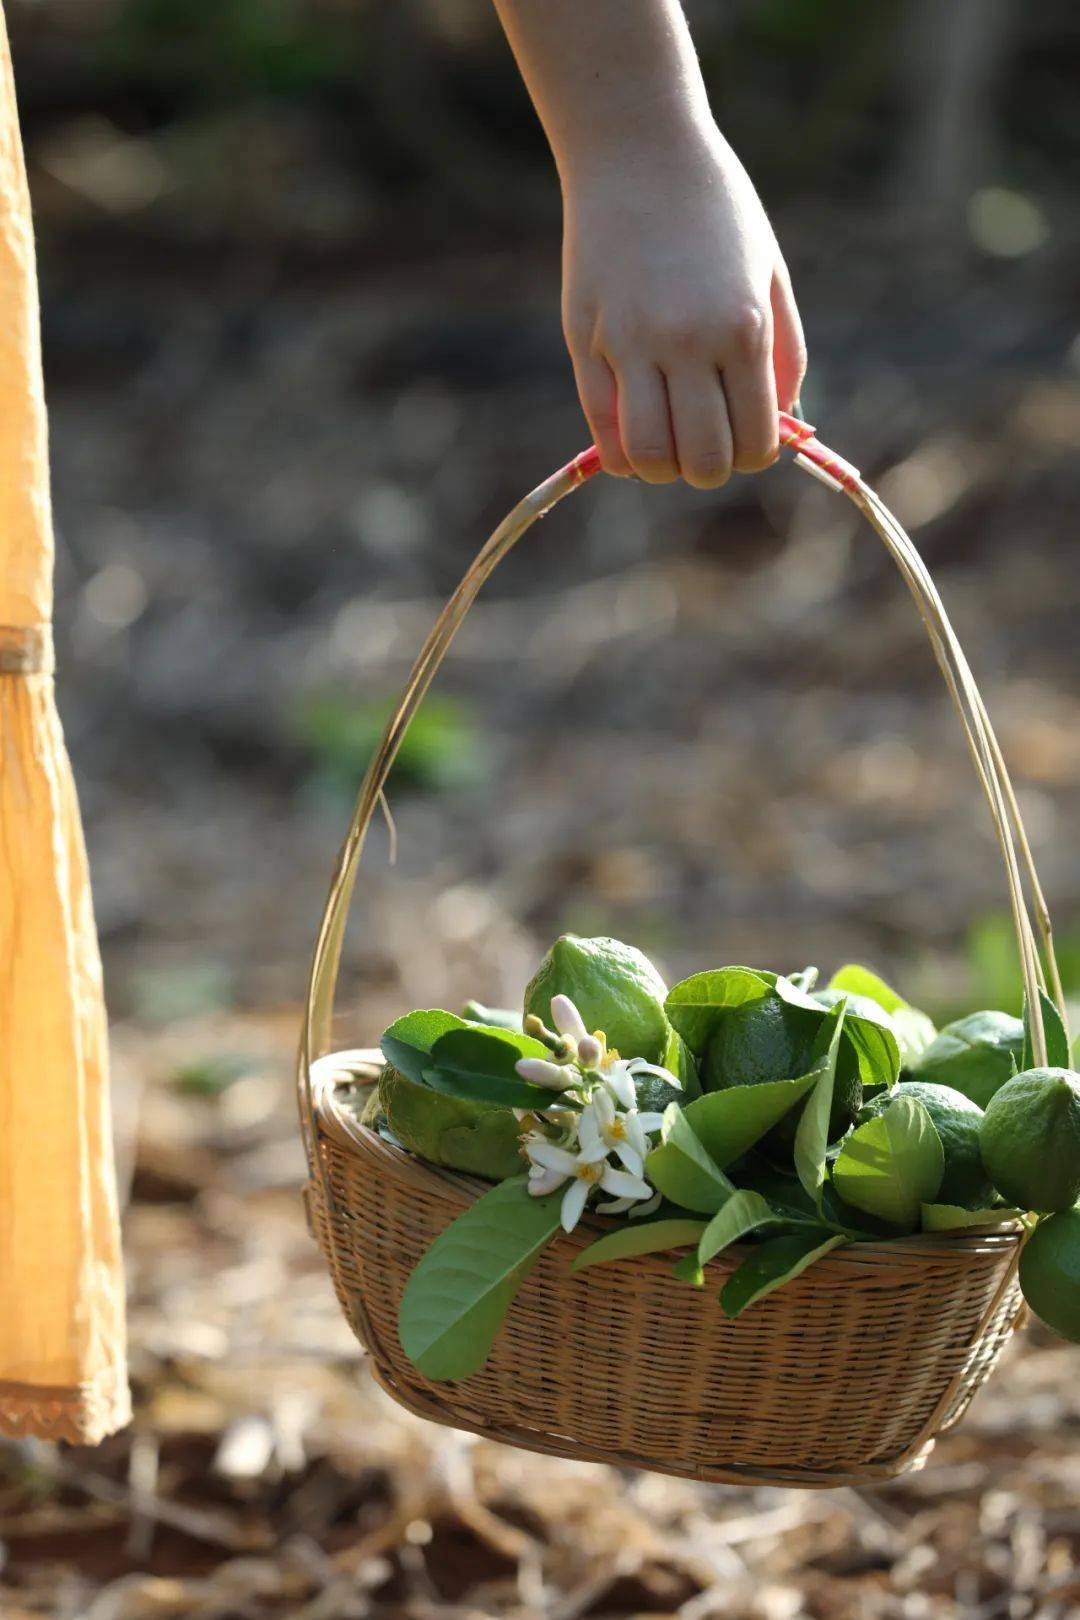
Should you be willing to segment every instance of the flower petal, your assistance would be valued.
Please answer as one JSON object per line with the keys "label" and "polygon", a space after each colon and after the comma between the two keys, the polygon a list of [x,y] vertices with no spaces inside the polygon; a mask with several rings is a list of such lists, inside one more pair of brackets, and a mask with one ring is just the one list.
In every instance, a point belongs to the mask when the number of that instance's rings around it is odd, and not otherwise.
{"label": "flower petal", "polygon": [[563,1091],[580,1079],[576,1069],[568,1065],[558,1065],[542,1058],[526,1057],[517,1061],[515,1068],[518,1075],[524,1080],[552,1090]]}
{"label": "flower petal", "polygon": [[626,1140],[615,1144],[614,1150],[617,1157],[631,1174],[636,1177],[642,1177],[644,1167],[642,1154]]}
{"label": "flower petal", "polygon": [[567,1178],[558,1171],[548,1168],[537,1167],[529,1176],[527,1185],[529,1194],[535,1197],[544,1196],[558,1189]]}
{"label": "flower petal", "polygon": [[649,1150],[649,1146],[641,1120],[641,1116],[635,1111],[630,1111],[624,1117],[624,1127],[626,1135],[626,1139],[637,1155],[642,1159]]}
{"label": "flower petal", "polygon": [[616,1196],[637,1199],[652,1198],[654,1189],[643,1178],[617,1169],[609,1165],[605,1167],[600,1183],[602,1189]]}
{"label": "flower petal", "polygon": [[577,1041],[578,1062],[583,1069],[592,1069],[598,1067],[602,1060],[604,1053],[604,1048],[600,1041],[593,1035],[587,1035]]}
{"label": "flower petal", "polygon": [[552,997],[550,1005],[552,1019],[558,1033],[571,1039],[576,1043],[588,1035],[584,1021],[575,1004],[569,996],[560,993]]}
{"label": "flower petal", "polygon": [[637,1113],[635,1117],[643,1132],[647,1135],[662,1130],[664,1114],[657,1112],[643,1111]]}
{"label": "flower petal", "polygon": [[544,1168],[556,1171],[564,1177],[575,1175],[578,1161],[574,1155],[553,1143],[543,1140],[530,1140],[525,1143],[525,1151],[531,1162]]}
{"label": "flower petal", "polygon": [[630,1218],[634,1219],[654,1213],[660,1206],[663,1197],[658,1191],[652,1198],[645,1202],[639,1202],[629,1201],[634,1205],[630,1210]]}
{"label": "flower petal", "polygon": [[581,1178],[575,1178],[564,1195],[561,1206],[561,1225],[566,1232],[571,1232],[578,1222],[584,1210],[589,1193],[593,1184]]}
{"label": "flower petal", "polygon": [[612,1065],[602,1076],[604,1086],[615,1100],[624,1108],[629,1109],[633,1107],[636,1101],[636,1095],[633,1078],[626,1064],[620,1061]]}
{"label": "flower petal", "polygon": [[578,1128],[578,1141],[581,1151],[585,1154],[590,1154],[595,1148],[600,1148],[602,1155],[607,1152],[602,1135],[602,1128],[595,1102],[590,1102],[581,1112]]}
{"label": "flower petal", "polygon": [[594,1206],[597,1213],[608,1214],[622,1214],[628,1211],[637,1209],[637,1204],[635,1200],[627,1198],[618,1198],[599,1203]]}
{"label": "flower petal", "polygon": [[641,1058],[629,1059],[627,1065],[631,1073],[636,1076],[642,1074],[655,1076],[679,1090],[684,1089],[680,1079],[664,1067],[649,1063]]}

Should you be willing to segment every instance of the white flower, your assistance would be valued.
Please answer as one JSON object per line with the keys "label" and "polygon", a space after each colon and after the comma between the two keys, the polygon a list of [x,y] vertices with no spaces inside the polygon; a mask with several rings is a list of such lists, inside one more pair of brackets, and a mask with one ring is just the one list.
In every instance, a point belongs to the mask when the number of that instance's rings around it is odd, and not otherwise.
{"label": "white flower", "polygon": [[640,1114],[634,1109],[623,1112],[618,1111],[610,1092],[597,1086],[581,1114],[578,1137],[581,1150],[587,1153],[602,1144],[605,1153],[613,1153],[634,1176],[642,1177],[645,1157],[649,1150],[647,1132],[661,1129],[662,1116],[658,1114]]}
{"label": "white flower", "polygon": [[644,1202],[627,1198],[615,1199],[595,1206],[597,1212],[604,1214],[621,1214],[628,1213],[631,1220],[652,1214],[658,1209],[662,1201],[662,1195],[657,1191],[650,1199]]}
{"label": "white flower", "polygon": [[623,1108],[632,1109],[636,1101],[636,1077],[643,1075],[653,1075],[677,1089],[682,1090],[682,1082],[667,1069],[647,1062],[639,1057],[624,1060],[616,1057],[611,1061],[601,1066],[600,1071],[602,1082],[612,1096]]}
{"label": "white flower", "polygon": [[580,1012],[570,997],[564,994],[557,994],[551,998],[550,1009],[556,1031],[570,1042],[575,1050],[581,1041],[588,1038],[588,1032]]}
{"label": "white flower", "polygon": [[580,1076],[576,1068],[566,1064],[561,1065],[542,1058],[534,1057],[526,1057],[517,1061],[515,1068],[518,1075],[524,1080],[553,1091],[564,1091],[580,1081]]}
{"label": "white flower", "polygon": [[[569,1181],[561,1206],[561,1224],[568,1233],[577,1225],[593,1188],[598,1188],[619,1199],[628,1198],[634,1201],[650,1199],[654,1191],[641,1176],[617,1169],[607,1162],[605,1145],[601,1142],[575,1154],[537,1134],[525,1138],[525,1150],[532,1166],[529,1177],[529,1192],[535,1196],[542,1196]],[[534,1176],[533,1168],[549,1174]]]}

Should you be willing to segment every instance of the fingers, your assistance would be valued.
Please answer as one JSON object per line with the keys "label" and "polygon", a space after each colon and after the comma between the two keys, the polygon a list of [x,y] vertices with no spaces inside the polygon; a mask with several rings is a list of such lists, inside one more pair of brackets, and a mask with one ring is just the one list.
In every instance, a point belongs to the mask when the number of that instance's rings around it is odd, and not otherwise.
{"label": "fingers", "polygon": [[581,403],[605,471],[616,476],[629,476],[633,470],[620,443],[617,389],[614,375],[610,367],[602,357],[589,354],[575,354],[571,353]]}
{"label": "fingers", "polygon": [[734,445],[733,465],[736,471],[744,473],[759,471],[771,465],[779,453],[779,432],[777,398],[772,366],[773,326],[771,314],[748,305],[731,328],[722,365],[723,382]]}
{"label": "fingers", "polygon": [[623,452],[633,472],[647,483],[661,483],[675,480],[679,475],[665,378],[658,366],[635,356],[629,359],[615,360],[620,438]]}
{"label": "fingers", "polygon": [[799,399],[807,365],[807,351],[802,325],[786,266],[781,259],[774,273],[771,289],[771,303],[774,329],[773,362],[777,398],[781,409],[789,410]]}
{"label": "fingers", "polygon": [[733,467],[733,443],[727,404],[718,370],[712,366],[687,364],[669,369],[667,387],[678,465],[684,479],[696,488],[715,489],[727,482]]}

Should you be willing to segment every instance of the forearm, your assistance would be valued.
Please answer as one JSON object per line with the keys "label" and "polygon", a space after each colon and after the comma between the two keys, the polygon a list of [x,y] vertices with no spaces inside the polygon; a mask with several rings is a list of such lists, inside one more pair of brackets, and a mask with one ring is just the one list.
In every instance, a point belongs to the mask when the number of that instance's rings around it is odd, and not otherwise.
{"label": "forearm", "polygon": [[595,170],[613,160],[632,168],[636,151],[648,152],[651,161],[669,144],[675,147],[712,129],[706,91],[679,0],[493,0],[551,147],[564,185],[570,172],[586,165]]}

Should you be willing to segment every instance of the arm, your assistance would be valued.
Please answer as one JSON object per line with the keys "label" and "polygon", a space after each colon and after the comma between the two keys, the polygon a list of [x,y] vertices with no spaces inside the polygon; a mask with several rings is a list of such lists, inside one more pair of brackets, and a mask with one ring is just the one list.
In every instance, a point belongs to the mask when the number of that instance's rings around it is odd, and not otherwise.
{"label": "arm", "polygon": [[787,409],[797,398],[806,364],[803,336],[788,273],[763,207],[745,171],[713,121],[695,53],[678,0],[495,0],[495,5],[553,150],[564,197],[563,323],[581,400],[606,471],[661,482],[681,476],[699,487],[717,487],[734,471],[754,471],[772,463],[778,451],[778,404]]}

